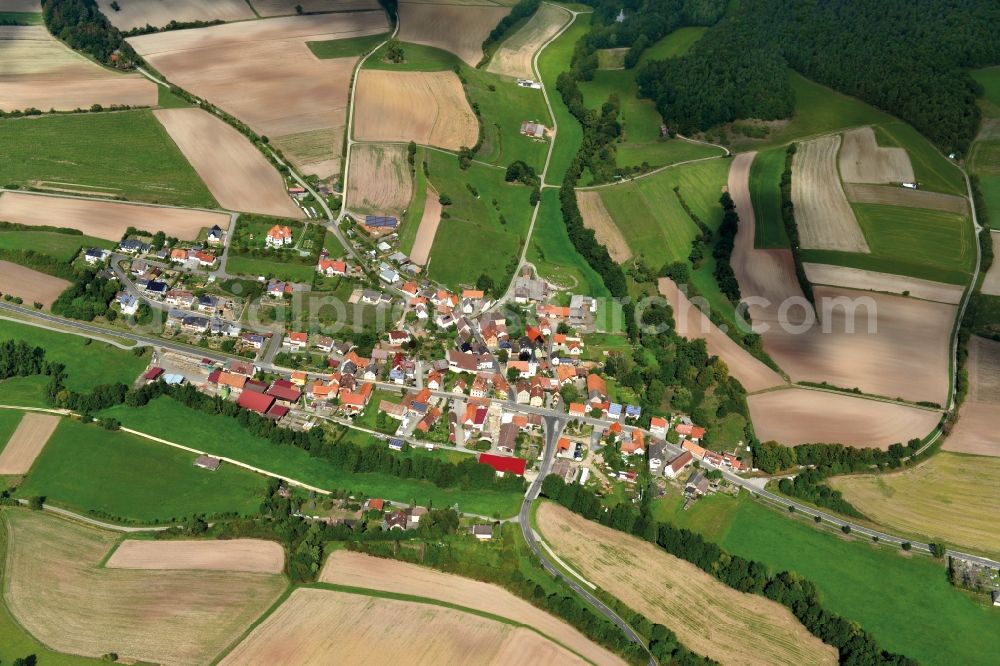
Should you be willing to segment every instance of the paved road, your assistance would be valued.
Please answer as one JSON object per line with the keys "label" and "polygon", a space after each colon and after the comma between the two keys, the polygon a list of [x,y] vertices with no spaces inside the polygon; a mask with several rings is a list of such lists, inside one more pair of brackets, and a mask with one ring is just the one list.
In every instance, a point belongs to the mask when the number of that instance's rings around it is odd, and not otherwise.
{"label": "paved road", "polygon": [[[519,523],[525,540],[532,551],[547,572],[566,583],[574,592],[623,631],[631,641],[645,648],[645,642],[621,617],[573,579],[567,576],[550,562],[541,550],[538,539],[530,524],[530,513],[532,505],[539,495],[544,478],[548,475],[555,455],[556,443],[566,424],[566,419],[548,415],[545,419],[545,446],[538,476],[528,489],[519,514]],[[655,666],[655,661],[650,657],[649,666]]]}

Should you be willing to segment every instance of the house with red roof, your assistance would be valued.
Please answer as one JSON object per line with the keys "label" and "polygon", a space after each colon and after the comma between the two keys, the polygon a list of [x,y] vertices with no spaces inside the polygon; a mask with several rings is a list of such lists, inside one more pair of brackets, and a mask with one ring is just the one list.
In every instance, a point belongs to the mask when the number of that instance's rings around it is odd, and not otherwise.
{"label": "house with red roof", "polygon": [[660,417],[651,417],[649,431],[654,436],[662,439],[666,438],[668,423],[667,419]]}
{"label": "house with red roof", "polygon": [[509,473],[514,474],[519,476],[523,476],[526,469],[527,460],[512,456],[501,456],[485,453],[481,453],[478,457],[478,462],[489,466],[493,468],[499,476]]}
{"label": "house with red roof", "polygon": [[635,427],[630,434],[630,438],[623,441],[621,445],[621,453],[626,456],[635,454],[642,455],[645,453],[645,443],[642,431]]}
{"label": "house with red roof", "polygon": [[371,397],[373,390],[373,384],[369,383],[363,383],[356,392],[342,392],[340,397],[341,403],[341,407],[349,414],[356,414],[364,411]]}
{"label": "house with red roof", "polygon": [[307,333],[301,332],[289,332],[285,337],[283,344],[297,350],[305,349],[308,345],[308,337]]}
{"label": "house with red roof", "polygon": [[564,437],[560,437],[557,442],[557,448],[556,455],[559,457],[567,457],[571,456],[571,443],[569,439]]}
{"label": "house with red roof", "polygon": [[670,478],[676,478],[679,473],[688,465],[692,463],[694,458],[690,451],[685,450],[669,461],[664,470],[664,475]]}
{"label": "house with red roof", "polygon": [[281,225],[276,224],[269,229],[266,236],[265,242],[268,247],[275,248],[281,248],[286,246],[292,244],[293,240],[292,232],[289,226]]}
{"label": "house with red roof", "polygon": [[704,428],[688,424],[681,423],[675,426],[675,431],[679,434],[687,437],[697,443],[703,438],[706,432]]}
{"label": "house with red roof", "polygon": [[598,375],[592,373],[587,376],[587,384],[588,400],[593,403],[602,403],[606,401],[608,397],[605,380]]}
{"label": "house with red roof", "polygon": [[347,272],[347,266],[346,262],[333,260],[326,258],[321,258],[318,262],[316,271],[328,277],[341,276],[346,276]]}
{"label": "house with red roof", "polygon": [[265,393],[280,401],[291,404],[297,403],[301,396],[301,391],[295,384],[290,381],[282,379],[277,379],[271,385]]}
{"label": "house with red roof", "polygon": [[259,393],[252,391],[243,391],[237,400],[237,405],[242,408],[255,412],[265,416],[274,404],[275,398],[264,393]]}
{"label": "house with red roof", "polygon": [[582,417],[586,415],[586,407],[581,403],[571,403],[569,406],[569,415],[575,417]]}

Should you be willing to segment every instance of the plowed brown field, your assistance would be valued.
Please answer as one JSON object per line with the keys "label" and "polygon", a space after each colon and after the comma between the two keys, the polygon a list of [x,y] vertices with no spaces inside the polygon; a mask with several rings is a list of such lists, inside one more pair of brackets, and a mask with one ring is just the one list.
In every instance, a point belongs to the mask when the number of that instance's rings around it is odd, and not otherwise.
{"label": "plowed brown field", "polygon": [[89,107],[94,104],[108,106],[115,104],[138,106],[151,106],[157,103],[157,86],[138,74],[124,74],[98,65],[53,39],[44,26],[0,26],[0,110],[10,111],[32,107],[47,111],[52,108],[59,110],[70,110]]}
{"label": "plowed brown field", "polygon": [[0,293],[19,297],[29,304],[37,302],[48,308],[57,297],[71,284],[67,281],[17,264],[6,261],[0,260]]}
{"label": "plowed brown field", "polygon": [[837,151],[840,144],[840,136],[832,135],[799,143],[793,159],[792,180],[792,199],[802,248],[819,249],[869,253],[869,248],[860,227],[848,202],[837,171]]}
{"label": "plowed brown field", "polygon": [[316,12],[370,10],[379,10],[378,0],[249,0],[259,14],[264,17],[268,17],[297,14],[296,7],[301,6],[306,13]]}
{"label": "plowed brown field", "polygon": [[411,261],[425,267],[429,259],[434,240],[441,218],[442,206],[440,202],[438,193],[428,186],[427,196],[419,227],[410,255]]}
{"label": "plowed brown field", "polygon": [[943,446],[944,450],[981,455],[1000,456],[1000,375],[1000,342],[973,336],[969,341],[969,352],[967,362],[969,392],[960,410],[958,420]]}
{"label": "plowed brown field", "polygon": [[319,581],[429,598],[511,619],[528,625],[597,664],[622,664],[618,657],[592,642],[572,627],[497,586],[404,562],[379,558],[343,550],[332,552],[321,572]]}
{"label": "plowed brown field", "polygon": [[892,183],[911,182],[915,180],[913,169],[907,152],[901,148],[878,147],[872,127],[863,127],[844,132],[843,146],[840,151],[839,162],[840,173],[845,183]]}
{"label": "plowed brown field", "polygon": [[170,540],[127,540],[122,542],[105,564],[106,568],[121,569],[236,571],[259,573],[281,573],[284,565],[284,549],[276,542],[257,539],[234,539],[230,540],[202,540],[192,541]]}
{"label": "plowed brown field", "polygon": [[599,191],[577,191],[576,196],[585,227],[594,230],[597,241],[606,247],[612,259],[619,263],[623,263],[632,257],[632,252],[626,240],[603,203]]}
{"label": "plowed brown field", "polygon": [[565,9],[549,3],[543,3],[532,17],[515,33],[503,41],[492,57],[486,69],[491,72],[514,77],[534,79],[535,75],[532,64],[535,55],[549,39],[553,37],[572,17]]}
{"label": "plowed brown field", "polygon": [[407,142],[412,140],[419,144],[437,146],[452,150],[474,145],[478,135],[478,122],[469,105],[458,77],[452,72],[400,72],[380,70],[362,70],[359,75],[355,116],[355,139],[363,141],[386,142]]}
{"label": "plowed brown field", "polygon": [[774,441],[791,446],[807,443],[838,443],[849,446],[886,449],[893,443],[904,443],[913,438],[922,438],[932,431],[940,419],[940,413],[893,403],[876,401],[846,394],[798,388],[788,388],[748,396],[747,402],[758,439],[762,441]]}
{"label": "plowed brown field", "polygon": [[538,529],[557,554],[597,585],[649,619],[670,628],[687,648],[724,664],[757,665],[837,664],[837,651],[809,633],[788,609],[761,596],[738,592],[691,564],[669,554],[651,543],[588,520],[560,506],[547,502],[540,506],[537,515]]}
{"label": "plowed brown field", "polygon": [[[982,285],[982,293],[990,295],[1000,296],[1000,259],[995,259],[985,276]],[[993,231],[991,236],[993,251],[995,257],[1000,257],[1000,231]]]}
{"label": "plowed brown field", "polygon": [[244,632],[282,593],[287,585],[281,575],[208,571],[166,571],[112,570],[98,566],[115,541],[115,535],[41,512],[6,510],[0,516],[8,531],[4,597],[9,611],[24,628],[52,650],[96,657],[114,651],[123,659],[194,666],[209,663]]}
{"label": "plowed brown field", "polygon": [[525,664],[554,664],[558,666],[585,663],[563,649],[531,631],[453,609],[423,603],[372,597],[344,592],[308,588],[296,590],[282,605],[221,661],[220,665],[261,666],[283,663],[307,666],[333,664],[405,664],[415,666],[470,663],[521,666]]}
{"label": "plowed brown field", "polygon": [[846,195],[849,201],[857,203],[866,203],[892,205],[916,208],[923,208],[964,215],[968,215],[968,207],[967,200],[963,197],[920,190],[916,190],[890,185],[883,185],[844,183]]}
{"label": "plowed brown field", "polygon": [[874,290],[899,294],[906,292],[912,297],[952,304],[960,303],[964,290],[963,286],[940,283],[917,278],[913,278],[855,268],[822,264],[803,263],[809,282],[816,284],[844,287],[861,290]]}
{"label": "plowed brown field", "polygon": [[355,144],[352,149],[347,199],[347,208],[358,213],[391,215],[399,217],[408,205],[412,195],[412,180],[406,160],[405,146],[398,144]]}
{"label": "plowed brown field", "polygon": [[22,417],[16,429],[4,446],[0,446],[0,475],[19,475],[26,474],[50,437],[59,423],[60,417],[54,415],[26,412]]}
{"label": "plowed brown field", "polygon": [[426,45],[452,52],[471,66],[476,66],[483,57],[482,43],[503,17],[510,13],[510,7],[475,5],[435,4],[408,2],[400,2],[398,8],[400,27],[398,38],[402,41]]}
{"label": "plowed brown field", "polygon": [[124,31],[148,25],[163,27],[173,20],[180,22],[221,20],[232,21],[253,19],[257,17],[245,0],[118,0],[119,11],[112,7],[113,0],[97,0],[102,12],[114,26]]}
{"label": "plowed brown field", "polygon": [[193,240],[202,229],[217,225],[224,229],[229,227],[230,218],[228,214],[197,210],[78,199],[23,193],[6,192],[0,196],[0,220],[29,225],[78,228],[83,234],[118,241],[130,226],[150,232],[163,231],[168,235],[185,240]]}
{"label": "plowed brown field", "polygon": [[233,210],[283,217],[296,218],[304,217],[302,211],[288,196],[283,178],[263,155],[240,132],[212,114],[199,108],[158,109],[154,114],[208,187],[221,206]]}

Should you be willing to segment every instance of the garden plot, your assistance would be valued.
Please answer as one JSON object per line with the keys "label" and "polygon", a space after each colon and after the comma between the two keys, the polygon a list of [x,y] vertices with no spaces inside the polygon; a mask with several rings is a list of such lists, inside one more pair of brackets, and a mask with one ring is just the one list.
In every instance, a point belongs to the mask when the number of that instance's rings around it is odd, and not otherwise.
{"label": "garden plot", "polygon": [[438,48],[451,52],[471,66],[476,66],[483,57],[482,44],[503,17],[510,13],[510,8],[491,5],[432,4],[413,2],[400,2],[398,9],[400,28],[398,36],[399,40]]}
{"label": "garden plot", "polygon": [[256,573],[281,573],[284,565],[284,552],[282,546],[276,542],[257,539],[235,539],[231,540],[125,540],[115,551],[105,564],[106,568],[121,569],[238,571]]}
{"label": "garden plot", "polygon": [[556,35],[569,20],[571,16],[565,9],[549,3],[543,3],[536,12],[517,32],[505,39],[495,52],[486,68],[487,71],[508,76],[530,79],[535,79],[533,64],[534,57],[549,40]]}
{"label": "garden plot", "polygon": [[793,159],[792,180],[792,200],[802,248],[868,253],[869,249],[864,236],[845,195],[837,170],[837,152],[840,145],[840,136],[833,135],[799,143]]}
{"label": "garden plot", "polygon": [[974,336],[969,339],[969,352],[967,362],[969,392],[959,411],[959,418],[945,442],[943,448],[949,451],[983,455],[1000,456],[1000,375],[1000,342]]}
{"label": "garden plot", "polygon": [[17,428],[0,451],[0,475],[21,475],[27,473],[59,423],[60,417],[54,415],[25,412]]}
{"label": "garden plot", "polygon": [[52,303],[71,284],[67,281],[8,261],[0,260],[0,293],[22,298],[26,304],[40,303],[46,308],[50,307]]}
{"label": "garden plot", "polygon": [[352,149],[347,198],[348,208],[359,213],[389,215],[400,217],[410,202],[413,184],[406,156],[406,146],[399,144],[355,144]]}
{"label": "garden plot", "polygon": [[843,144],[839,157],[840,174],[845,183],[862,183],[881,184],[911,182],[915,181],[914,172],[907,151],[902,148],[888,148],[878,146],[872,127],[863,127],[843,132]]}
{"label": "garden plot", "polygon": [[173,21],[181,22],[208,21],[237,21],[257,18],[245,0],[116,0],[98,0],[98,4],[102,12],[115,27],[125,31],[148,25],[162,27]]}
{"label": "garden plot", "polygon": [[632,256],[632,252],[626,240],[605,206],[601,197],[600,191],[577,191],[576,196],[585,227],[593,230],[598,241],[607,248],[612,259],[618,263],[627,262]]}

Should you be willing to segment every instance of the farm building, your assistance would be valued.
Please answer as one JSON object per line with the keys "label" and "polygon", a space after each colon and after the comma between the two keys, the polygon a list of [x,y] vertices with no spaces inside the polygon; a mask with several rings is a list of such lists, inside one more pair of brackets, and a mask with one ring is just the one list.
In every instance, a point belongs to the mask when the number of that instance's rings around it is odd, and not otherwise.
{"label": "farm building", "polygon": [[398,228],[398,219],[393,216],[366,215],[363,225],[370,234],[377,234],[390,233]]}
{"label": "farm building", "polygon": [[478,462],[489,466],[496,470],[497,474],[512,473],[519,476],[523,476],[526,468],[526,460],[517,457],[509,456],[501,456],[485,453],[481,453],[478,457]]}
{"label": "farm building", "polygon": [[528,121],[523,121],[521,125],[520,132],[523,135],[537,139],[542,139],[545,137],[546,129],[544,125]]}
{"label": "farm building", "polygon": [[275,398],[266,394],[253,391],[244,391],[239,397],[237,401],[238,406],[258,413],[262,415],[266,414],[270,408],[274,405]]}
{"label": "farm building", "polygon": [[194,462],[195,466],[212,471],[217,470],[221,464],[221,459],[205,455],[199,455]]}

